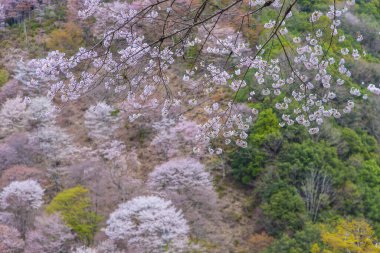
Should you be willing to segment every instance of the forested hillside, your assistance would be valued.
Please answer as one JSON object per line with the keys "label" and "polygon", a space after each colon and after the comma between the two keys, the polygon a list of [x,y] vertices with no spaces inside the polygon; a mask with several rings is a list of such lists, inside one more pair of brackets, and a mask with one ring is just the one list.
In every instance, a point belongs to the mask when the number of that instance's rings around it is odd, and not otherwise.
{"label": "forested hillside", "polygon": [[137,0],[52,0],[48,1],[0,0],[0,253],[192,253],[199,252],[222,253],[376,253],[380,249],[380,0]]}

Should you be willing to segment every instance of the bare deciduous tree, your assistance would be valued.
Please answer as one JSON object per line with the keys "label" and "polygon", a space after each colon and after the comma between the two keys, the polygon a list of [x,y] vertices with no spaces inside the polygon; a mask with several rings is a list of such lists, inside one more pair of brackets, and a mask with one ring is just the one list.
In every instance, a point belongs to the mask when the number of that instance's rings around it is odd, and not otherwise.
{"label": "bare deciduous tree", "polygon": [[306,204],[307,211],[308,211],[313,221],[316,221],[320,209],[327,205],[331,202],[333,193],[332,188],[331,181],[327,174],[322,172],[318,170],[313,170],[308,176],[303,184],[302,189],[303,197]]}

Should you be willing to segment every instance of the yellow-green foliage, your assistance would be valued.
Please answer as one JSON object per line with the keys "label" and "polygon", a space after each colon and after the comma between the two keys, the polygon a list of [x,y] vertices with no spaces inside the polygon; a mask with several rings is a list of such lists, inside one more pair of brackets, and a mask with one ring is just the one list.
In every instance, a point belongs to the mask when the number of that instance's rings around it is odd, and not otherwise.
{"label": "yellow-green foliage", "polygon": [[87,244],[91,244],[95,233],[98,229],[98,224],[101,220],[101,217],[91,210],[91,200],[88,194],[88,190],[81,186],[77,186],[72,188],[64,190],[56,195],[56,196],[46,208],[47,213],[59,213],[64,221],[77,235],[80,240]]}
{"label": "yellow-green foliage", "polygon": [[272,109],[267,109],[260,112],[260,113],[256,122],[254,126],[254,130],[250,136],[250,140],[256,144],[260,145],[267,139],[271,136],[280,136],[280,130],[278,118]]}
{"label": "yellow-green foliage", "polygon": [[80,27],[73,23],[67,23],[63,28],[57,29],[50,33],[46,42],[46,45],[49,50],[58,50],[67,53],[72,54],[82,45],[83,41],[83,33]]}
{"label": "yellow-green foliage", "polygon": [[327,248],[321,252],[326,253],[338,253],[342,252],[361,253],[375,253],[380,252],[380,247],[374,244],[378,240],[375,237],[372,227],[367,223],[363,220],[352,220],[354,221],[341,220],[332,232],[326,230],[322,230],[321,235],[322,241],[326,244]]}
{"label": "yellow-green foliage", "polygon": [[3,69],[0,68],[0,86],[4,85],[7,82],[9,78],[9,74],[7,70]]}

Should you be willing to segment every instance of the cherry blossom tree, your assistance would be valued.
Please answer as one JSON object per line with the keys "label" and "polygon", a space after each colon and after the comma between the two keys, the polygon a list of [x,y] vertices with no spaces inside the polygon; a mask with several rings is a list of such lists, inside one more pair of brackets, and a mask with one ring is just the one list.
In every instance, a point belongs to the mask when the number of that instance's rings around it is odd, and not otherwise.
{"label": "cherry blossom tree", "polygon": [[102,241],[96,248],[97,252],[98,253],[124,253],[124,251],[123,250],[119,250],[115,244],[114,241],[109,239],[109,240]]}
{"label": "cherry blossom tree", "polygon": [[[78,13],[81,19],[95,17],[96,34],[100,41],[90,48],[81,48],[73,57],[57,51],[50,52],[46,58],[35,60],[30,63],[36,70],[36,77],[46,80],[50,80],[51,86],[48,92],[48,97],[59,97],[64,101],[75,100],[100,86],[104,87],[116,97],[125,98],[119,109],[123,111],[128,104],[126,112],[130,121],[134,121],[147,115],[149,111],[159,109],[163,117],[169,116],[178,119],[197,108],[206,118],[197,139],[203,142],[211,142],[220,137],[241,147],[247,147],[246,133],[252,121],[250,117],[243,117],[240,112],[232,113],[239,92],[244,88],[249,92],[248,101],[264,100],[265,96],[274,100],[283,97],[275,106],[282,114],[280,126],[299,124],[307,128],[310,134],[317,134],[321,124],[329,119],[335,119],[353,111],[356,100],[368,97],[363,87],[351,87],[351,74],[346,61],[358,59],[366,54],[362,48],[347,48],[344,43],[345,36],[340,28],[344,14],[355,4],[355,0],[348,0],[338,5],[336,0],[332,0],[329,10],[323,11],[316,8],[310,15],[309,20],[313,28],[299,36],[292,34],[288,23],[303,20],[303,16],[294,11],[298,0],[235,0],[227,2],[173,0],[151,1],[115,1],[85,0],[83,9]],[[249,45],[244,36],[244,26],[249,26],[253,19],[259,19],[263,9],[271,9],[276,15],[275,19],[262,21],[264,30],[260,44]],[[217,33],[224,22],[236,28],[234,33],[221,36]],[[175,85],[172,75],[183,76],[181,86]],[[378,95],[379,87],[370,84],[367,91]],[[173,64],[184,66],[184,71],[174,71]],[[247,81],[248,72],[254,77],[252,86]],[[226,96],[214,96],[221,91],[228,91]],[[364,35],[358,34],[356,40],[361,43]],[[29,83],[38,87],[38,78]],[[187,57],[190,51],[196,49],[193,57]],[[274,52],[273,48],[281,48],[279,53]],[[340,89],[346,90],[340,97]],[[257,114],[256,108],[252,113]]]}
{"label": "cherry blossom tree", "polygon": [[2,119],[0,122],[0,132],[2,137],[6,136],[12,133],[20,130],[24,128],[27,124],[27,120],[25,116],[26,112],[27,104],[24,99],[20,97],[17,97],[12,99],[8,99],[3,105],[0,111],[0,118]]}
{"label": "cherry blossom tree", "polygon": [[107,226],[105,232],[110,238],[116,241],[123,240],[127,242],[128,248],[137,250],[139,252],[159,252],[163,251],[174,252],[180,252],[186,247],[188,240],[187,238],[189,229],[186,221],[183,217],[181,212],[174,207],[171,202],[155,196],[140,196],[120,205],[110,216],[107,222]]}
{"label": "cherry blossom tree", "polygon": [[13,181],[21,181],[29,179],[42,179],[43,177],[43,171],[36,168],[29,167],[20,165],[16,165],[7,169],[1,174],[0,179],[0,187],[4,187],[9,184]]}
{"label": "cherry blossom tree", "polygon": [[8,168],[14,165],[32,165],[40,154],[38,149],[30,140],[28,134],[22,133],[18,133],[12,135],[5,139],[3,144],[0,144],[0,171]]}
{"label": "cherry blossom tree", "polygon": [[157,166],[149,175],[147,183],[148,187],[157,194],[171,200],[177,207],[181,208],[186,218],[192,225],[191,230],[192,234],[201,237],[206,234],[212,234],[213,224],[215,224],[220,217],[217,201],[217,195],[212,185],[212,177],[205,169],[204,165],[196,159],[186,157],[184,158],[176,158]]}
{"label": "cherry blossom tree", "polygon": [[152,141],[151,144],[155,149],[163,154],[168,158],[172,158],[181,155],[181,151],[188,154],[194,149],[199,153],[205,149],[205,143],[197,142],[197,135],[200,133],[201,129],[199,125],[192,121],[185,120],[179,121],[177,124],[174,120],[165,119],[152,125],[158,132]]}
{"label": "cherry blossom tree", "polygon": [[71,253],[124,253],[125,251],[117,249],[117,247],[113,241],[111,240],[104,240],[106,241],[102,241],[96,248],[91,248],[83,246],[79,247],[78,247]]}
{"label": "cherry blossom tree", "polygon": [[73,139],[64,130],[59,127],[51,125],[53,126],[47,126],[40,128],[35,132],[30,137],[32,141],[41,151],[47,158],[54,162],[67,161],[74,159],[79,153],[81,149],[75,145]]}
{"label": "cherry blossom tree", "polygon": [[138,170],[140,165],[138,159],[136,151],[134,150],[127,152],[125,144],[123,142],[116,140],[111,141],[99,145],[97,152],[104,160],[107,166],[106,170],[110,178],[111,182],[115,185],[120,197],[123,202],[128,193],[128,191],[139,184],[139,181],[135,180],[131,180],[130,176],[130,172]]}
{"label": "cherry blossom tree", "polygon": [[45,97],[37,97],[29,100],[25,115],[28,121],[28,124],[32,127],[39,127],[43,126],[52,125],[55,121],[55,119],[57,115],[57,109],[50,99],[49,99]]}
{"label": "cherry blossom tree", "polygon": [[101,141],[107,140],[111,137],[119,126],[120,118],[116,115],[112,114],[115,112],[115,108],[103,102],[100,102],[95,105],[90,107],[85,113],[84,117],[85,121],[85,125],[88,130],[90,136],[94,141],[98,141],[103,142]]}
{"label": "cherry blossom tree", "polygon": [[4,104],[6,100],[17,97],[17,96],[20,92],[21,88],[17,80],[11,79],[1,87],[0,94],[0,104]]}
{"label": "cherry blossom tree", "polygon": [[0,212],[0,224],[6,225],[9,226],[14,226],[14,215],[12,213],[8,212]]}
{"label": "cherry blossom tree", "polygon": [[19,161],[19,157],[15,149],[5,144],[0,144],[0,171],[2,171],[9,167],[18,163]]}
{"label": "cherry blossom tree", "polygon": [[20,233],[15,228],[0,224],[0,252],[5,253],[21,253],[23,249],[24,245],[24,241],[20,238]]}
{"label": "cherry blossom tree", "polygon": [[79,247],[76,248],[76,249],[71,252],[73,253],[97,253],[96,249],[91,248],[83,246]]}
{"label": "cherry blossom tree", "polygon": [[157,166],[149,175],[148,186],[155,191],[165,193],[167,196],[178,204],[183,201],[189,201],[193,203],[201,203],[205,204],[210,203],[215,203],[216,195],[213,189],[210,174],[206,172],[204,167],[198,160],[191,158],[176,158]]}
{"label": "cherry blossom tree", "polygon": [[[2,4],[0,4],[0,22],[4,22],[3,21],[5,17],[5,12],[4,5]],[[3,25],[3,23],[0,23],[0,25]]]}
{"label": "cherry blossom tree", "polygon": [[24,239],[27,229],[32,225],[34,215],[36,210],[40,208],[43,203],[43,198],[44,191],[37,181],[31,180],[27,180],[23,181],[14,181],[4,188],[0,194],[0,207],[14,214],[16,226]]}
{"label": "cherry blossom tree", "polygon": [[2,107],[0,111],[0,117],[3,119],[0,123],[0,132],[2,136],[6,136],[12,133],[30,129],[31,128],[38,127],[53,124],[56,116],[56,108],[48,98],[44,97],[39,97],[31,99],[18,97],[13,98],[7,100]]}
{"label": "cherry blossom tree", "polygon": [[34,224],[34,229],[28,232],[26,236],[26,240],[25,253],[38,253],[42,252],[47,253],[68,252],[70,245],[75,237],[70,228],[65,225],[61,219],[56,213],[51,215],[45,215],[36,217]]}

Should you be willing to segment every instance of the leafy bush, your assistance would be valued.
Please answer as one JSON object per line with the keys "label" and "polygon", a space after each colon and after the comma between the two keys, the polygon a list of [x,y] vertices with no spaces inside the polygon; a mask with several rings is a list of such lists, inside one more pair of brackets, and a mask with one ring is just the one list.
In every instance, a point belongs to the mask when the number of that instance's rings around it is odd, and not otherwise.
{"label": "leafy bush", "polygon": [[62,217],[63,221],[75,232],[80,240],[87,244],[92,243],[95,234],[99,229],[98,225],[102,218],[91,210],[91,201],[88,190],[81,186],[77,186],[58,193],[46,208],[47,213],[51,214],[54,213],[59,213]]}
{"label": "leafy bush", "polygon": [[6,83],[8,81],[9,77],[9,72],[7,70],[0,68],[0,87]]}
{"label": "leafy bush", "polygon": [[333,176],[334,183],[341,183],[345,180],[343,179],[353,175],[351,170],[344,165],[342,161],[339,160],[336,148],[330,146],[325,142],[316,142],[309,140],[307,140],[301,143],[293,143],[289,144],[283,148],[279,156],[278,166],[280,175],[288,182],[296,186],[300,186],[304,180],[307,174],[314,170],[320,170]]}
{"label": "leafy bush", "polygon": [[273,234],[277,234],[281,231],[287,230],[291,230],[293,231],[301,229],[303,227],[306,217],[306,211],[304,203],[301,197],[297,192],[295,188],[291,187],[287,187],[275,193],[269,198],[268,202],[263,204],[262,207],[264,214],[268,220],[267,226],[269,231]]}
{"label": "leafy bush", "polygon": [[291,239],[287,234],[284,234],[269,247],[264,253],[299,253],[310,252],[310,248],[312,247],[312,244],[320,241],[320,230],[318,225],[307,223],[302,231],[297,231]]}
{"label": "leafy bush", "polygon": [[264,166],[267,159],[278,152],[282,143],[282,138],[277,117],[271,109],[267,109],[259,112],[258,118],[253,127],[252,133],[248,136],[248,148],[232,152],[230,156],[230,164],[233,170],[234,176],[244,183],[248,184],[259,175]]}

